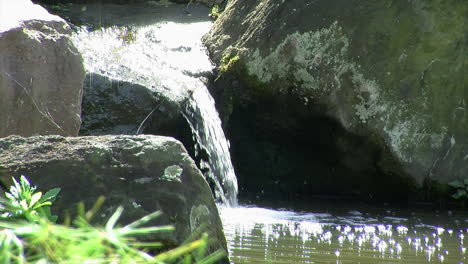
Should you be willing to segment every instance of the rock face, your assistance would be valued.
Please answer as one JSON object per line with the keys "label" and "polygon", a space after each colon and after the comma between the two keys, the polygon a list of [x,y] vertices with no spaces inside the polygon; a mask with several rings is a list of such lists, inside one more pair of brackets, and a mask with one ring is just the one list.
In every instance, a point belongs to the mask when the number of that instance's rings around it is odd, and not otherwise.
{"label": "rock face", "polygon": [[82,86],[85,75],[81,56],[75,48],[69,37],[71,31],[69,26],[61,18],[49,14],[45,9],[26,0],[0,2],[0,124],[0,138],[14,134],[23,136],[53,134],[76,136],[80,128],[81,101],[82,97]]}
{"label": "rock face", "polygon": [[[88,3],[106,3],[125,4],[146,3],[151,1],[144,0],[89,0],[37,0],[35,1],[48,4],[67,3],[77,3],[81,4]],[[226,1],[224,0],[192,0],[193,3],[202,3],[210,7],[216,4],[220,5],[221,4]],[[151,0],[152,4],[166,4],[170,1],[170,2],[179,3],[186,3],[184,4],[191,2],[190,0],[160,0],[158,1],[152,1]]]}
{"label": "rock face", "polygon": [[208,185],[181,143],[169,137],[141,136],[121,136],[81,137],[67,138],[59,136],[38,136],[27,138],[12,136],[0,140],[0,178],[5,181],[11,178],[25,175],[42,190],[58,187],[63,188],[60,197],[54,204],[57,213],[63,213],[63,210],[73,208],[75,203],[83,200],[89,209],[99,195],[104,195],[107,199],[102,210],[107,220],[119,204],[125,207],[123,222],[129,222],[157,210],[162,210],[163,214],[154,224],[170,224],[175,226],[176,232],[164,240],[171,245],[178,245],[186,239],[202,224],[207,224],[203,227],[214,241],[211,250],[227,248],[218,212]]}
{"label": "rock face", "polygon": [[269,191],[278,190],[283,183],[300,193],[317,191],[315,185],[342,193],[361,193],[391,195],[393,191],[410,190],[413,184],[403,179],[410,179],[420,186],[423,181],[446,183],[455,178],[465,178],[468,173],[468,115],[466,111],[468,79],[466,75],[467,51],[466,18],[468,14],[468,3],[461,1],[446,2],[442,1],[362,1],[354,0],[324,1],[277,0],[253,1],[232,0],[204,41],[213,60],[218,64],[219,76],[213,88],[231,140],[235,165],[246,170],[237,172],[241,187]]}
{"label": "rock face", "polygon": [[155,134],[172,136],[180,139],[192,134],[189,127],[181,112],[184,106],[184,102],[187,98],[179,100],[174,100],[168,93],[164,94],[160,91],[151,89],[141,84],[129,81],[118,80],[96,73],[88,73],[85,80],[83,102],[83,123],[81,128],[80,135],[101,135],[110,134],[114,135],[121,134],[133,135],[146,132]]}

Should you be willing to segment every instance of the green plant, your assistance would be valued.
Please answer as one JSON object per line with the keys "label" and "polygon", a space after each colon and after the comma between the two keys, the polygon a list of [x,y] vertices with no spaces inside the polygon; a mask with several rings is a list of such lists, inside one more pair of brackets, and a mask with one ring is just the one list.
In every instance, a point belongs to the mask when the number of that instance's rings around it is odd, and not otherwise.
{"label": "green plant", "polygon": [[459,180],[457,180],[453,181],[447,184],[450,186],[456,188],[456,193],[455,193],[451,196],[455,199],[464,199],[468,198],[468,178],[465,178],[463,181]]}
{"label": "green plant", "polygon": [[42,196],[42,192],[35,192],[36,187],[31,186],[29,182],[25,176],[21,176],[19,182],[15,178],[11,178],[14,184],[10,187],[10,191],[5,193],[5,198],[1,197],[0,200],[0,218],[23,218],[32,221],[37,216],[45,218],[53,222],[57,221],[57,216],[52,216],[50,209],[50,205],[55,201],[56,197],[60,191],[60,188],[55,188],[48,191]]}
{"label": "green plant", "polygon": [[223,57],[221,61],[221,66],[219,67],[219,71],[224,73],[225,72],[226,72],[236,64],[240,59],[241,58],[237,55],[231,57],[230,56],[226,57]]}
{"label": "green plant", "polygon": [[221,15],[224,10],[221,9],[219,5],[215,4],[211,9],[209,15],[209,17],[213,19],[214,20],[218,19],[220,15]]}
{"label": "green plant", "polygon": [[232,56],[228,55],[224,55],[220,62],[220,66],[218,68],[218,75],[215,81],[221,77],[224,74],[228,72],[235,67],[236,64],[240,61],[240,57],[238,55]]}
{"label": "green plant", "polygon": [[116,28],[117,34],[117,39],[121,40],[124,44],[128,44],[136,42],[137,38],[137,34],[138,34],[137,30],[131,27],[127,26],[123,27],[118,27]]}
{"label": "green plant", "polygon": [[175,229],[171,226],[155,226],[145,227],[144,225],[162,214],[158,212],[154,212],[122,227],[116,225],[123,212],[123,208],[119,206],[103,227],[93,226],[90,222],[104,201],[104,197],[100,197],[89,211],[85,211],[84,203],[80,203],[77,210],[78,215],[71,225],[59,225],[50,221],[50,212],[41,212],[51,204],[60,190],[54,189],[42,196],[39,192],[35,192],[36,187],[32,187],[23,175],[18,183],[14,178],[14,184],[1,200],[0,208],[3,213],[0,222],[0,263],[22,263],[26,264],[53,263],[62,263],[66,264],[79,263],[140,263],[163,264],[175,263],[186,264],[194,263],[203,264],[208,264],[216,262],[224,257],[224,252],[218,251],[206,257],[206,251],[208,244],[208,236],[204,233],[201,238],[166,252],[161,252],[154,256],[149,251],[161,250],[164,245],[160,242],[144,242],[140,238],[144,238],[150,235],[171,232]]}

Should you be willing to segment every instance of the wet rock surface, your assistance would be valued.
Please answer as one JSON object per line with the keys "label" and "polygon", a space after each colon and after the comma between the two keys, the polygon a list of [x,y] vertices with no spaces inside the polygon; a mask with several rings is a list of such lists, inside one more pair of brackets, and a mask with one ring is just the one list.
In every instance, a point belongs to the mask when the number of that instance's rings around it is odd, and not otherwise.
{"label": "wet rock surface", "polygon": [[407,197],[415,185],[421,187],[424,182],[436,182],[444,184],[456,178],[466,178],[468,148],[467,133],[468,117],[465,113],[467,93],[463,69],[466,64],[466,33],[463,27],[468,8],[466,3],[455,3],[415,1],[333,1],[247,1],[233,0],[203,40],[212,58],[218,65],[219,77],[212,88],[232,144],[233,158],[241,188],[247,191],[277,193],[277,189],[291,196],[317,194],[380,196],[388,200]]}

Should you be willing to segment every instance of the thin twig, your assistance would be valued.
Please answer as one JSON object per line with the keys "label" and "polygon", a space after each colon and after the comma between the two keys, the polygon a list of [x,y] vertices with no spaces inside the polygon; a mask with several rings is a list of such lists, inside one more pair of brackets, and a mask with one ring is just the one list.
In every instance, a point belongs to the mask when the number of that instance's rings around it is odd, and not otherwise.
{"label": "thin twig", "polygon": [[186,8],[186,12],[187,14],[191,14],[191,11],[190,13],[189,8],[190,4],[194,1],[192,0],[191,0],[187,3]]}
{"label": "thin twig", "polygon": [[141,123],[136,132],[137,135],[140,134],[140,129],[141,129],[143,125],[146,121],[153,113],[161,104],[163,102],[160,102],[157,106],[152,109],[152,110],[145,118]]}
{"label": "thin twig", "polygon": [[19,86],[23,89],[30,99],[37,110],[43,117],[49,121],[60,130],[68,135],[72,135],[66,131],[59,125],[54,121],[52,116],[51,116],[49,112],[48,115],[46,114],[42,111],[41,110],[36,102],[29,92],[27,88],[20,83],[7,72],[4,72],[4,74],[17,84]]}

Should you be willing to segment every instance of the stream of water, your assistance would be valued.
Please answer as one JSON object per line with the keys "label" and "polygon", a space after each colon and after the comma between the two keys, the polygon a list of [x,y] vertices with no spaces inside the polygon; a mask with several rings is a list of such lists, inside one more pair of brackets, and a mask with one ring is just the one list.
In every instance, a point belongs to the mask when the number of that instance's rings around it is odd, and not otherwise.
{"label": "stream of water", "polygon": [[[202,169],[208,169],[209,177],[213,179],[221,179],[215,181],[216,185],[215,196],[222,198],[224,203],[233,206],[237,206],[237,181],[231,161],[228,143],[222,129],[222,125],[217,112],[213,98],[205,87],[194,90],[190,101],[187,105],[187,109],[185,115],[191,126],[196,141],[208,154],[210,158],[206,161],[202,160],[201,165]],[[223,177],[216,177],[216,173],[221,176]]]}

